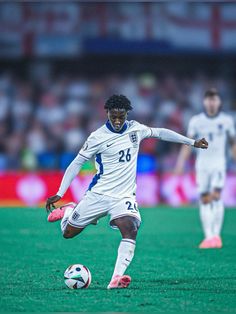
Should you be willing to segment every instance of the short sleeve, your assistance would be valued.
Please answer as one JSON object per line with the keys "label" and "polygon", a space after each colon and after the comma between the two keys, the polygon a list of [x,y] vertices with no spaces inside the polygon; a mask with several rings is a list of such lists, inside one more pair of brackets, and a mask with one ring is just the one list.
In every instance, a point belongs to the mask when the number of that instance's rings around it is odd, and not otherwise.
{"label": "short sleeve", "polygon": [[234,138],[236,135],[234,120],[230,117],[229,116],[228,129],[228,133],[230,138]]}
{"label": "short sleeve", "polygon": [[194,117],[191,119],[190,120],[187,131],[187,136],[190,138],[195,138],[197,135],[196,123],[194,122],[196,121]]}
{"label": "short sleeve", "polygon": [[91,159],[98,151],[99,147],[99,142],[97,138],[94,133],[92,133],[85,142],[82,148],[80,149],[79,154],[80,155],[87,159]]}

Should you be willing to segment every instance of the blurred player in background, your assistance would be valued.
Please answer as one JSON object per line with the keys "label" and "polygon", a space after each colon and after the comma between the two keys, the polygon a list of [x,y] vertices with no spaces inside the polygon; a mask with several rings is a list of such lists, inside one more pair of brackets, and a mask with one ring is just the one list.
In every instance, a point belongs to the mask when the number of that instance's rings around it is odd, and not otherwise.
{"label": "blurred player in background", "polygon": [[[226,171],[226,151],[228,140],[232,146],[232,153],[235,160],[236,158],[236,146],[234,122],[231,116],[221,111],[221,99],[217,90],[213,88],[206,91],[203,102],[204,108],[204,112],[197,115],[193,116],[189,123],[187,134],[189,138],[205,137],[209,143],[208,150],[197,152],[196,165],[196,180],[198,189],[200,196],[200,215],[203,231],[205,236],[204,240],[200,243],[199,247],[204,249],[211,248],[222,248],[221,232],[224,216],[224,205],[221,197],[221,193],[224,186]],[[183,173],[185,163],[191,153],[190,147],[183,146],[180,151],[176,166],[175,172],[179,174]]]}
{"label": "blurred player in background", "polygon": [[167,141],[180,143],[201,148],[207,148],[208,144],[205,139],[197,140],[190,139],[177,133],[167,129],[155,128],[151,128],[135,121],[127,121],[128,112],[133,109],[130,102],[124,95],[113,95],[107,101],[104,108],[107,112],[108,118],[107,122],[101,127],[91,134],[79,152],[77,156],[67,169],[65,173],[60,187],[56,195],[48,198],[46,207],[49,212],[52,205],[61,199],[73,180],[80,170],[83,163],[95,156],[97,173],[93,179],[85,195],[79,204],[68,204],[60,208],[53,210],[48,217],[48,221],[53,222],[62,219],[61,224],[62,233],[65,238],[72,238],[82,232],[84,228],[90,224],[95,224],[100,217],[110,214],[110,225],[120,230],[122,237],[118,250],[118,255],[113,275],[110,283],[107,289],[124,288],[129,285],[131,278],[124,274],[134,255],[137,233],[141,220],[135,197],[136,193],[136,176],[137,160],[140,142],[144,139],[152,137]]}

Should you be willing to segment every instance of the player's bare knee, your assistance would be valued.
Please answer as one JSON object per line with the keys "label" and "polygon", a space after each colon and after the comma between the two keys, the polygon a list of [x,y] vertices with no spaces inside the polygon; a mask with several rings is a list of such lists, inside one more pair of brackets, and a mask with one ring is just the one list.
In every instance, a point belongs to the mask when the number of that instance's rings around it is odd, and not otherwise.
{"label": "player's bare knee", "polygon": [[128,235],[126,236],[125,237],[132,239],[136,239],[137,234],[138,230],[136,227],[137,226],[134,226],[128,229],[126,234]]}
{"label": "player's bare knee", "polygon": [[136,239],[138,231],[138,228],[134,227],[130,232],[130,238],[132,239]]}
{"label": "player's bare knee", "polygon": [[211,197],[210,193],[205,193],[201,194],[201,200],[202,204],[207,204],[211,203],[212,199],[212,195]]}
{"label": "player's bare knee", "polygon": [[71,238],[70,234],[67,232],[63,232],[63,234],[62,234],[65,239],[67,239]]}
{"label": "player's bare knee", "polygon": [[130,221],[129,222],[126,226],[125,231],[122,232],[122,236],[125,238],[129,238],[135,240],[137,236],[138,231],[140,224],[140,222],[135,219]]}
{"label": "player's bare knee", "polygon": [[77,228],[73,227],[68,224],[63,233],[63,237],[67,239],[72,238],[76,236],[81,233],[84,229],[85,228]]}
{"label": "player's bare knee", "polygon": [[210,198],[202,198],[201,201],[201,203],[205,205],[211,203],[211,202]]}
{"label": "player's bare knee", "polygon": [[73,238],[75,235],[70,232],[71,231],[65,230],[63,233],[63,237],[66,239]]}

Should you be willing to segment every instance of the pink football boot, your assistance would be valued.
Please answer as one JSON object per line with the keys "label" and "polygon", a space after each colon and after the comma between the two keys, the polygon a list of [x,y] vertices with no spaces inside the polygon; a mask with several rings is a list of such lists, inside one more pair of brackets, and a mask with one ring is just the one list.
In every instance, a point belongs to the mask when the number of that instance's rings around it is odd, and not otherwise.
{"label": "pink football boot", "polygon": [[53,210],[48,216],[47,220],[49,221],[47,222],[54,222],[62,219],[67,208],[74,208],[77,204],[73,202],[71,202]]}
{"label": "pink football boot", "polygon": [[202,249],[208,249],[213,248],[215,247],[215,243],[214,238],[208,238],[210,239],[205,239],[200,243],[199,248]]}
{"label": "pink football boot", "polygon": [[214,242],[214,248],[222,248],[223,245],[222,240],[220,236],[214,236],[213,240]]}
{"label": "pink football boot", "polygon": [[107,289],[112,289],[127,288],[129,285],[131,281],[131,277],[127,275],[123,275],[123,276],[116,275],[111,281],[108,286]]}

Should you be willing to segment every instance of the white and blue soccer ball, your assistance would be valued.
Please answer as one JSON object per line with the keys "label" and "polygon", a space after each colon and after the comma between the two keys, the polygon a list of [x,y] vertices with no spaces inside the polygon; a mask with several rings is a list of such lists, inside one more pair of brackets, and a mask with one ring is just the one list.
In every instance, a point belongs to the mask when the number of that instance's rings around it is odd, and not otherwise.
{"label": "white and blue soccer ball", "polygon": [[88,268],[85,266],[81,264],[75,264],[70,266],[65,270],[64,274],[65,284],[66,284],[68,288],[73,289],[88,288],[91,282],[91,274]]}

